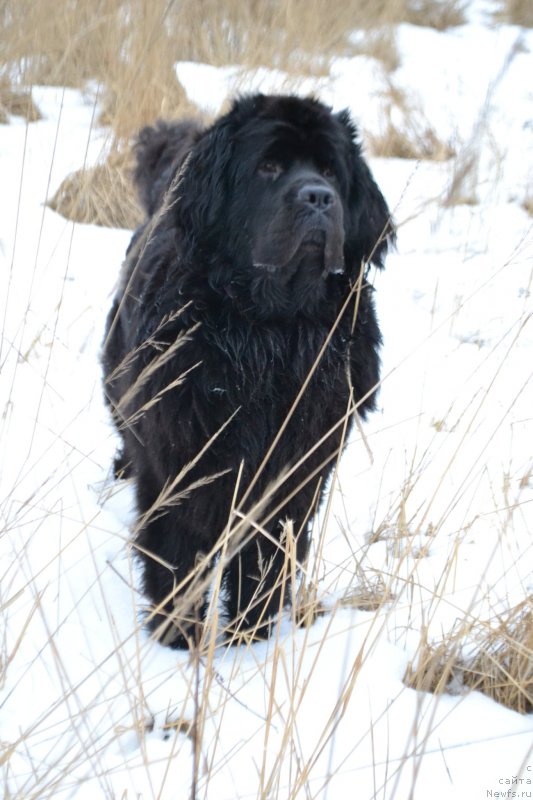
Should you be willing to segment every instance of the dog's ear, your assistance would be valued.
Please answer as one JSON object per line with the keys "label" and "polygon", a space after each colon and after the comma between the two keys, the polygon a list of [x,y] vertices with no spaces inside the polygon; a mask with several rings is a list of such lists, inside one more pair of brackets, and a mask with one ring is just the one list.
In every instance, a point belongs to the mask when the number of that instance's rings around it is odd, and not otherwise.
{"label": "dog's ear", "polygon": [[396,237],[394,224],[388,206],[369,169],[362,156],[356,127],[346,110],[336,116],[349,134],[350,140],[349,169],[349,197],[348,201],[349,213],[346,235],[347,263],[351,271],[358,272],[362,263],[372,263],[381,269],[384,265],[384,260],[388,250],[393,246]]}
{"label": "dog's ear", "polygon": [[220,218],[227,199],[228,176],[233,156],[230,125],[224,118],[203,134],[188,155],[174,180],[172,191],[172,214],[184,237],[197,239],[209,234]]}
{"label": "dog's ear", "polygon": [[152,216],[161,205],[174,175],[203,131],[203,126],[196,120],[190,119],[177,122],[159,120],[152,126],[145,126],[138,134],[133,145],[136,158],[136,163],[133,175],[141,204],[148,216]]}

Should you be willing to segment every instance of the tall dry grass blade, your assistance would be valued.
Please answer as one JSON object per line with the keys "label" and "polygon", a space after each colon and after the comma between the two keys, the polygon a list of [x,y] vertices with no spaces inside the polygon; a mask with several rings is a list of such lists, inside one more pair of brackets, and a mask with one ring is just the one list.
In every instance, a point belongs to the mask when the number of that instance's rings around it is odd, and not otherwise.
{"label": "tall dry grass blade", "polygon": [[443,205],[449,207],[460,204],[477,204],[476,192],[479,181],[478,176],[481,153],[481,143],[489,128],[493,95],[508,71],[512,63],[523,47],[522,37],[518,35],[508,52],[497,74],[488,87],[484,101],[474,125],[470,139],[459,153],[455,161],[450,185],[444,198]]}

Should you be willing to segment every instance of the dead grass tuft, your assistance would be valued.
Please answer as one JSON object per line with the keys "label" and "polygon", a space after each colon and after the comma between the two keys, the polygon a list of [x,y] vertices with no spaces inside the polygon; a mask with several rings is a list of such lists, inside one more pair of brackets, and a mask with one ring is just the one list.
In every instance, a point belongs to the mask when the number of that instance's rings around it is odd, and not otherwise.
{"label": "dead grass tuft", "polygon": [[105,162],[89,169],[77,171],[66,177],[54,195],[48,203],[49,207],[69,220],[95,225],[133,229],[143,220],[144,215],[136,201],[136,193],[134,189],[131,176],[133,164],[133,156],[129,148],[113,150]]}
{"label": "dead grass tuft", "polygon": [[28,122],[33,122],[43,118],[31,95],[31,91],[15,89],[5,76],[0,79],[0,123],[5,124],[9,122],[10,115],[23,117]]}
{"label": "dead grass tuft", "polygon": [[450,689],[452,677],[455,673],[457,655],[456,651],[457,643],[454,639],[453,646],[450,642],[430,643],[427,637],[427,630],[423,629],[415,661],[410,663],[403,678],[403,682],[407,687],[420,691],[440,694]]}
{"label": "dead grass tuft", "polygon": [[[438,693],[462,686],[482,692],[504,706],[521,713],[530,713],[533,709],[533,597],[529,597],[502,615],[487,621],[478,621],[462,626],[460,631],[448,639],[437,644],[429,642],[425,634],[420,644],[415,663],[410,664],[404,677],[404,683],[411,688]],[[465,656],[463,651],[466,639],[474,653]]]}
{"label": "dead grass tuft", "polygon": [[533,216],[533,196],[527,196],[522,203],[522,207],[526,212],[529,216]]}
{"label": "dead grass tuft", "polygon": [[503,0],[496,12],[496,19],[505,22],[526,27],[533,27],[533,5],[530,0]]}
{"label": "dead grass tuft", "polygon": [[411,0],[407,5],[407,12],[404,21],[416,25],[428,27],[441,31],[464,24],[466,20],[465,15],[466,4],[465,0]]}
{"label": "dead grass tuft", "polygon": [[375,156],[400,158],[406,159],[444,161],[449,159],[456,154],[450,144],[441,140],[427,119],[422,110],[406,97],[405,93],[389,80],[385,103],[384,115],[386,119],[386,128],[380,135],[368,134],[367,139],[370,152]]}
{"label": "dead grass tuft", "polygon": [[394,599],[389,586],[388,587],[380,574],[373,580],[368,579],[360,569],[360,584],[350,592],[343,596],[340,602],[340,606],[357,609],[362,611],[375,612],[381,610],[385,604],[392,602]]}
{"label": "dead grass tuft", "polygon": [[450,159],[454,154],[453,147],[439,139],[435,131],[429,126],[420,130],[402,130],[392,122],[389,118],[385,132],[380,135],[368,135],[369,149],[373,156],[391,157],[406,159],[444,161]]}

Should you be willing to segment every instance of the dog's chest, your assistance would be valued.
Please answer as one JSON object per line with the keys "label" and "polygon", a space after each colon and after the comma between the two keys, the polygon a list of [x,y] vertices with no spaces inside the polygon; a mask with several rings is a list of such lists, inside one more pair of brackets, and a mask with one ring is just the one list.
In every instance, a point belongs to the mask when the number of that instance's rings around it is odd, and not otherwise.
{"label": "dog's chest", "polygon": [[346,367],[348,356],[348,338],[337,332],[331,336],[327,328],[306,320],[293,325],[288,324],[225,328],[205,327],[203,333],[207,353],[204,368],[205,388],[212,398],[226,399],[241,406],[253,404],[268,413],[265,403],[275,403],[279,409],[288,407],[302,389],[305,396],[317,401],[325,395],[330,405],[333,392],[345,396]]}

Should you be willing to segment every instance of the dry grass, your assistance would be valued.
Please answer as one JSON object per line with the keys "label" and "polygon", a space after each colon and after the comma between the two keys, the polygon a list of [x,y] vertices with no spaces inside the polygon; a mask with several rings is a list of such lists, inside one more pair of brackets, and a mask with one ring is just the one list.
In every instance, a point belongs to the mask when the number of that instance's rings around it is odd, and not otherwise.
{"label": "dry grass", "polygon": [[93,0],[87,3],[78,3],[73,0],[66,0],[61,4],[45,0],[9,0],[1,8],[3,32],[2,47],[2,62],[17,66],[21,79],[28,84],[47,84],[79,87],[88,79],[100,79],[116,56],[117,47],[121,42],[120,29],[117,25],[121,6],[120,0]]}
{"label": "dry grass", "polygon": [[133,229],[143,220],[143,213],[136,201],[136,193],[133,186],[131,175],[133,163],[133,156],[128,148],[113,150],[104,162],[89,169],[76,171],[65,178],[48,204],[52,209],[66,218],[77,222],[129,229]]}
{"label": "dry grass", "polygon": [[501,21],[526,27],[533,27],[533,5],[530,0],[502,0],[496,12],[496,18]]}
{"label": "dry grass", "polygon": [[477,191],[479,162],[479,151],[473,147],[466,147],[459,155],[453,164],[453,169],[449,186],[443,201],[443,207],[450,207],[458,205],[478,205]]}
{"label": "dry grass", "polygon": [[446,207],[462,204],[477,205],[477,189],[479,182],[479,172],[481,148],[481,142],[487,135],[490,128],[491,103],[495,91],[508,71],[515,58],[522,50],[522,43],[518,37],[510,48],[500,69],[489,85],[483,104],[480,108],[469,141],[465,143],[454,162],[450,183],[442,204]]}
{"label": "dry grass", "polygon": [[533,216],[533,197],[529,196],[527,196],[522,203],[522,207],[526,212],[529,216]]}
{"label": "dry grass", "polygon": [[450,145],[442,141],[431,126],[424,127],[417,132],[415,118],[406,119],[411,130],[406,130],[394,124],[389,117],[386,129],[381,135],[367,135],[369,150],[372,155],[389,158],[394,157],[404,159],[445,161],[451,159],[455,152]]}
{"label": "dry grass", "polygon": [[332,56],[352,54],[358,50],[350,41],[350,33],[356,29],[366,31],[367,49],[393,68],[397,63],[390,26],[402,20],[441,28],[461,22],[461,4],[407,0],[351,0],[336,3],[333,10],[329,0],[286,0],[283,4],[260,0],[244,4],[233,0],[185,0],[179,3],[162,0],[142,0],[131,5],[126,14],[122,0],[93,0],[83,3],[67,0],[59,4],[53,0],[7,0],[0,11],[0,20],[4,27],[0,61],[18,68],[19,74],[25,84],[49,84],[80,87],[89,79],[105,86],[106,114],[119,135],[127,136],[158,115],[171,116],[183,102],[183,92],[176,79],[172,65],[179,60],[190,60],[218,65],[238,63],[250,68],[265,66],[287,69],[291,74],[320,74],[327,72]]}
{"label": "dry grass", "polygon": [[377,14],[370,3],[350,2],[339,4],[335,14],[331,14],[331,5],[323,0],[288,0],[283,5],[260,0],[245,4],[230,0],[186,0],[177,4],[166,0],[143,0],[131,5],[126,15],[121,0],[95,0],[82,4],[71,1],[61,8],[51,0],[8,0],[4,7],[5,31],[4,61],[18,63],[26,82],[81,86],[88,78],[110,83],[111,90],[134,95],[150,86],[158,90],[172,85],[172,65],[179,60],[199,61],[217,65],[237,63],[251,67],[262,65],[322,71],[330,56],[345,52],[348,45],[347,36],[354,27],[381,18],[389,3],[383,3]]}
{"label": "dry grass", "polygon": [[413,0],[408,6],[405,18],[405,21],[415,25],[430,27],[440,31],[461,25],[465,23],[465,11],[467,4],[467,0]]}
{"label": "dry grass", "polygon": [[440,161],[449,160],[455,153],[450,144],[441,140],[421,109],[417,108],[404,92],[395,85],[392,79],[389,79],[387,93],[385,97],[385,106],[386,126],[384,132],[380,135],[367,135],[369,151],[375,156],[400,158],[405,159],[426,159]]}
{"label": "dry grass", "polygon": [[30,91],[21,89],[14,88],[9,80],[4,76],[0,76],[0,124],[6,124],[9,120],[10,115],[23,117],[28,122],[33,122],[42,118],[40,111],[34,102]]}
{"label": "dry grass", "polygon": [[[463,621],[458,632],[450,634],[446,639],[438,643],[429,642],[425,634],[421,640],[415,663],[410,664],[404,677],[405,685],[418,690],[439,693],[449,690],[456,691],[463,687],[479,691],[505,706],[521,713],[533,712],[533,598],[529,597],[503,614],[489,620],[468,622]],[[465,655],[466,645],[469,651]]]}
{"label": "dry grass", "polygon": [[401,62],[396,40],[395,26],[391,24],[365,29],[357,36],[352,44],[352,55],[366,55],[374,58],[381,62],[388,72],[392,72],[398,68]]}

